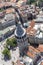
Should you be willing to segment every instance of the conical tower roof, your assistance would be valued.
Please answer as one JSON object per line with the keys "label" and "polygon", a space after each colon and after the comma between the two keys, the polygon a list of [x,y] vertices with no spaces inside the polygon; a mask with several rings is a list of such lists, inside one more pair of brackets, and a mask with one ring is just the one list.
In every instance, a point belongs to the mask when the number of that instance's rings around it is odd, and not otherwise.
{"label": "conical tower roof", "polygon": [[25,29],[23,28],[21,24],[18,24],[16,29],[15,32],[15,36],[19,37],[23,37],[26,33]]}

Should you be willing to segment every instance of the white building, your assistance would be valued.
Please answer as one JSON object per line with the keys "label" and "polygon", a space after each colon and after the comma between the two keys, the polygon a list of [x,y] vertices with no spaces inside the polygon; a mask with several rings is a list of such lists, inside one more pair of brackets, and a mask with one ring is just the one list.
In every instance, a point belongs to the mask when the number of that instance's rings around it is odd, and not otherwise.
{"label": "white building", "polygon": [[34,33],[34,35],[30,35],[29,38],[30,43],[39,43],[37,44],[42,43],[43,43],[43,24],[42,23],[40,24],[36,24],[33,29],[36,30],[35,34],[32,30],[32,33]]}
{"label": "white building", "polygon": [[33,59],[29,58],[31,57],[25,56],[24,56],[23,60],[26,65],[33,65]]}

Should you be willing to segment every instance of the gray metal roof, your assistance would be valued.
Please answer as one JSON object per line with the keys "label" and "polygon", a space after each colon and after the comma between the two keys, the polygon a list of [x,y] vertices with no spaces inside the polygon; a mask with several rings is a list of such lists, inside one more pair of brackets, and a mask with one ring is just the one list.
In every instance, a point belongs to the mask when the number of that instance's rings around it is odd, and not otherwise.
{"label": "gray metal roof", "polygon": [[16,33],[17,35],[17,36],[21,37],[23,35],[24,31],[21,25],[19,24],[18,24]]}
{"label": "gray metal roof", "polygon": [[25,35],[25,29],[21,26],[23,25],[18,24],[16,30],[15,29],[15,34],[17,37],[21,37]]}
{"label": "gray metal roof", "polygon": [[18,25],[17,30],[17,35],[19,36],[23,36],[21,35],[25,32],[24,31],[21,26]]}

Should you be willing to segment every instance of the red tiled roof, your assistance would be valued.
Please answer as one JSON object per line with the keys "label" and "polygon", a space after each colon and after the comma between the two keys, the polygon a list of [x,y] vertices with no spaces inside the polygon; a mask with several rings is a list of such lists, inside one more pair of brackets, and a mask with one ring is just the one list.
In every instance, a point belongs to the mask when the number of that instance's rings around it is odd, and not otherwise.
{"label": "red tiled roof", "polygon": [[40,46],[36,49],[40,50],[40,52],[43,52],[43,45],[38,45]]}
{"label": "red tiled roof", "polygon": [[42,61],[40,65],[43,65],[43,63]]}
{"label": "red tiled roof", "polygon": [[17,60],[17,65],[25,65],[21,63],[20,60]]}
{"label": "red tiled roof", "polygon": [[10,13],[14,12],[14,9],[12,8],[10,8],[6,10],[6,13]]}
{"label": "red tiled roof", "polygon": [[36,31],[33,27],[35,26],[35,22],[33,20],[30,24],[30,25],[26,30],[26,31],[29,35],[33,35],[37,32]]}
{"label": "red tiled roof", "polygon": [[29,46],[29,51],[27,51],[27,55],[32,58],[34,58],[37,53],[43,52],[43,45],[39,45],[39,47],[37,48],[32,47],[34,46]]}

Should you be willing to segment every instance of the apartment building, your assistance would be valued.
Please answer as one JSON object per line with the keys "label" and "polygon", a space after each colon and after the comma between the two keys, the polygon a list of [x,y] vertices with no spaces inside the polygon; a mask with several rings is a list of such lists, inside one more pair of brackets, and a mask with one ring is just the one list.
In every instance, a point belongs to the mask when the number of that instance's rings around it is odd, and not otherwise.
{"label": "apartment building", "polygon": [[43,32],[41,31],[43,31],[42,27],[43,29],[43,24],[40,24],[40,26],[37,22],[37,25],[33,20],[30,24],[30,26],[26,29],[27,31],[27,33],[29,40],[30,43],[34,43],[38,44],[36,43],[40,44],[38,43],[43,43]]}
{"label": "apartment building", "polygon": [[0,42],[5,39],[9,37],[13,34],[14,34],[15,29],[15,25],[8,27],[2,30],[0,30]]}
{"label": "apartment building", "polygon": [[13,25],[15,25],[15,20],[17,19],[15,15],[16,14],[8,13],[8,15],[7,13],[3,19],[0,19],[0,30],[10,26]]}
{"label": "apartment building", "polygon": [[39,44],[40,45],[36,48],[32,46],[29,46],[28,50],[29,49],[27,53],[27,54],[32,60],[33,64],[29,64],[32,65],[41,65],[42,61],[43,63],[43,58],[41,52],[43,52],[43,45]]}

